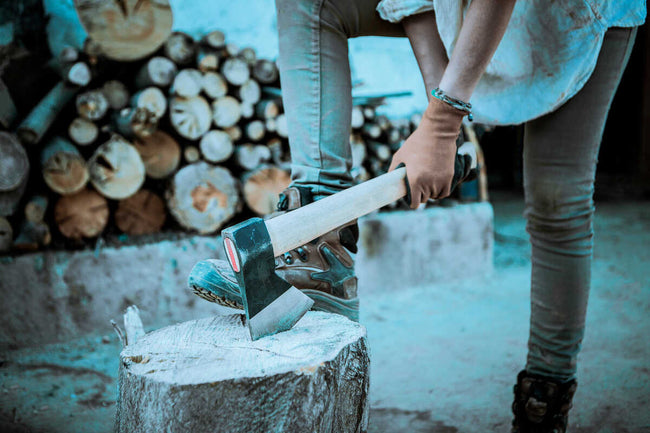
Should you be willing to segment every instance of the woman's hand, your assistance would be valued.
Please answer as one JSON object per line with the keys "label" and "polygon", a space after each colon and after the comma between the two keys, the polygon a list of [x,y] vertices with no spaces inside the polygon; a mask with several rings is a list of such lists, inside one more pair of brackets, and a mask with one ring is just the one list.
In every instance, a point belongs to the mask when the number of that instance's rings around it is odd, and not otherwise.
{"label": "woman's hand", "polygon": [[411,196],[410,206],[414,209],[431,198],[438,199],[446,197],[450,194],[452,181],[454,174],[454,166],[457,149],[456,140],[460,130],[463,116],[468,114],[432,97],[424,113],[420,124],[393,157],[389,170],[393,170],[401,163],[405,163]]}

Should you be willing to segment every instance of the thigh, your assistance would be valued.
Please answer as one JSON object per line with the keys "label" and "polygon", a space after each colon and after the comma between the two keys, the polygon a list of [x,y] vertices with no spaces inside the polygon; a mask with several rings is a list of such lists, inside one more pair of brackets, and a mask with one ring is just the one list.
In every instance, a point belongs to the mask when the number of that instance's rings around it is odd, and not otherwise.
{"label": "thigh", "polygon": [[380,0],[323,0],[323,5],[321,19],[327,22],[336,21],[342,24],[344,33],[350,38],[365,36],[377,36],[404,37],[405,35],[402,25],[398,23],[396,24],[382,19],[377,12],[376,8]]}

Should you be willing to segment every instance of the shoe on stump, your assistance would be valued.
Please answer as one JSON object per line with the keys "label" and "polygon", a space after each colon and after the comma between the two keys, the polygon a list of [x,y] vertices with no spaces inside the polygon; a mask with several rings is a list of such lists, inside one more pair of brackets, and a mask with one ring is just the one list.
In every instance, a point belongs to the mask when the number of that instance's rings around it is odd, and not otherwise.
{"label": "shoe on stump", "polygon": [[[313,309],[341,314],[354,321],[358,321],[358,314],[357,279],[354,272],[354,261],[352,255],[357,252],[356,244],[359,235],[358,226],[355,221],[337,228],[298,248],[275,258],[276,274],[314,300]],[[188,284],[194,293],[206,300],[230,307],[243,309],[241,296],[236,278],[230,266],[226,261],[210,259],[196,263],[190,274]],[[270,217],[274,217],[305,205],[313,201],[310,189],[302,187],[290,187],[281,194],[277,212]]]}

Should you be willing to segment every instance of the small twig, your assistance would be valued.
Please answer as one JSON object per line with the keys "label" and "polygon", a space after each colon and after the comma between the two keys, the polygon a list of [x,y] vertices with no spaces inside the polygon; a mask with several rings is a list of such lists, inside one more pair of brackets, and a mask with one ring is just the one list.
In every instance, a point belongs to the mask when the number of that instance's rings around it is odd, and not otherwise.
{"label": "small twig", "polygon": [[126,346],[126,341],[123,332],[119,326],[115,321],[111,319],[110,322],[114,329],[118,337],[122,344],[122,348]]}

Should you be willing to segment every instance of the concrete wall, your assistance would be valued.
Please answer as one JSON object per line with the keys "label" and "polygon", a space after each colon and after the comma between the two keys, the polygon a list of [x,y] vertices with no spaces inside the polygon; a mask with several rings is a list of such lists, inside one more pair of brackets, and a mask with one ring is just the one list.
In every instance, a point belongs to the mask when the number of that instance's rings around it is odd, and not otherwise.
{"label": "concrete wall", "polygon": [[[364,85],[356,89],[354,94],[371,94],[402,91],[412,91],[415,96],[393,99],[381,110],[393,117],[404,117],[416,111],[422,111],[426,106],[426,96],[417,65],[406,38],[392,38],[364,37],[351,40],[349,45],[352,75],[354,81],[362,81]],[[270,0],[255,0],[237,1],[215,0],[211,1],[197,0],[170,0],[174,16],[173,30],[185,31],[196,37],[215,29],[224,31],[229,41],[233,42],[242,47],[251,46],[255,48],[261,57],[275,59],[278,53],[278,40],[274,1]],[[67,44],[82,46],[86,34],[82,29],[73,6],[73,0],[44,0],[45,11],[51,16],[48,28],[51,50],[56,53]]]}
{"label": "concrete wall", "polygon": [[[0,258],[0,347],[8,345],[24,346],[64,340],[95,332],[110,332],[110,319],[121,323],[123,310],[135,303],[140,309],[143,321],[147,327],[158,327],[181,321],[212,315],[230,310],[200,299],[187,289],[187,277],[195,262],[208,258],[224,258],[221,238],[195,236],[181,240],[118,248],[108,247],[96,251],[48,252]],[[434,208],[416,212],[403,211],[371,215],[360,219],[361,240],[356,269],[360,284],[359,297],[363,308],[364,299],[378,293],[463,278],[468,274],[485,274],[492,270],[492,246],[493,216],[491,204],[478,203],[446,208]]]}

